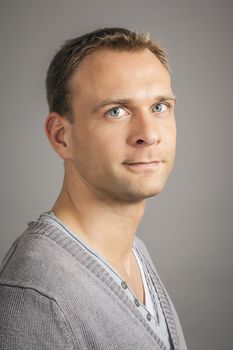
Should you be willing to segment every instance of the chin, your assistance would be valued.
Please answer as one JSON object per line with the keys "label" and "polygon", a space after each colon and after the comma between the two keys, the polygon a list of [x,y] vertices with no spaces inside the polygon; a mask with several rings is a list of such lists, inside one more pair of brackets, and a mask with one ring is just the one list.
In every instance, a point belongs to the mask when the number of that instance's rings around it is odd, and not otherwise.
{"label": "chin", "polygon": [[140,189],[138,188],[133,190],[132,188],[130,189],[129,187],[124,193],[124,198],[128,201],[132,203],[133,202],[139,202],[151,197],[153,197],[159,194],[163,189],[165,185],[164,183],[153,188],[144,188],[144,190],[142,185]]}
{"label": "chin", "polygon": [[165,186],[169,177],[170,173],[170,171],[163,169],[164,171],[160,173],[156,173],[155,176],[140,176],[136,178],[137,179],[133,181],[131,177],[130,181],[127,181],[123,184],[122,189],[124,189],[124,196],[126,196],[131,202],[136,201],[144,200],[148,198],[153,197],[161,193]]}

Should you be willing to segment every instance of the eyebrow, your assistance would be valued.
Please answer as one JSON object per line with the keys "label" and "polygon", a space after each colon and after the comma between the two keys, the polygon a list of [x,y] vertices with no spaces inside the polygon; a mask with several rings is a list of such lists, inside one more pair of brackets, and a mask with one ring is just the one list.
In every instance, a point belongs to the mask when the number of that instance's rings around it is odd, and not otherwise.
{"label": "eyebrow", "polygon": [[[107,99],[100,102],[92,108],[92,113],[95,113],[100,110],[100,109],[109,105],[125,105],[130,104],[134,101],[132,99],[126,98],[122,99]],[[170,100],[172,100],[176,102],[176,96],[173,94],[169,95],[161,95],[154,97],[154,99],[156,102],[160,102]]]}

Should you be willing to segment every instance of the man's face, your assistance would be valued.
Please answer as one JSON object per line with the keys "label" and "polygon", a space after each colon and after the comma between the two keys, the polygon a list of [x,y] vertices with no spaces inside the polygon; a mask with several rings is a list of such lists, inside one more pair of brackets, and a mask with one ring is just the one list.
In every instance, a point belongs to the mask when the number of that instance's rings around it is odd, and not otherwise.
{"label": "man's face", "polygon": [[71,158],[78,176],[90,189],[103,199],[127,202],[136,202],[157,194],[162,190],[172,169],[175,155],[176,131],[174,115],[174,96],[171,89],[171,80],[168,72],[152,52],[147,49],[139,52],[119,52],[108,50],[99,50],[84,58],[69,84],[73,93],[72,107],[75,120],[71,127],[70,135],[71,139],[72,154]]}

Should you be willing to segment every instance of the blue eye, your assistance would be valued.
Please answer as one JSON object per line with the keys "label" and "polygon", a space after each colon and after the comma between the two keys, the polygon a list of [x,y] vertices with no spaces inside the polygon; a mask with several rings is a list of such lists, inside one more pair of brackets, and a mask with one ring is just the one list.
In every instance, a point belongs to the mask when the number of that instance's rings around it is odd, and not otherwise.
{"label": "blue eye", "polygon": [[109,117],[112,117],[119,118],[125,115],[126,114],[128,113],[123,109],[125,108],[119,107],[115,107],[113,108],[108,111],[107,111],[106,115]]}
{"label": "blue eye", "polygon": [[114,108],[108,112],[108,114],[115,117],[119,115],[120,111],[119,112],[119,108]]}
{"label": "blue eye", "polygon": [[164,112],[166,111],[168,107],[167,104],[163,103],[159,103],[157,104],[153,107],[155,112],[161,113],[159,112]]}

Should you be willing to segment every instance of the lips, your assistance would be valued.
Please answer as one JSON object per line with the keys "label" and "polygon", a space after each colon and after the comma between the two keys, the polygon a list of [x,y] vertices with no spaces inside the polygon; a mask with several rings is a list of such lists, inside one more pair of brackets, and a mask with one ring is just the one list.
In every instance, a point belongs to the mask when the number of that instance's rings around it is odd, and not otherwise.
{"label": "lips", "polygon": [[127,161],[122,164],[131,165],[150,164],[155,164],[163,162],[164,161],[158,160],[140,160],[136,161]]}
{"label": "lips", "polygon": [[160,162],[162,161],[153,160],[155,161],[140,161],[136,162],[138,161],[134,162],[136,161],[132,162],[124,162],[124,164],[131,165],[147,164],[161,163]]}
{"label": "lips", "polygon": [[158,160],[153,160],[151,161],[130,161],[124,162],[124,165],[128,166],[126,167],[132,170],[139,170],[154,169],[158,167],[163,162]]}

